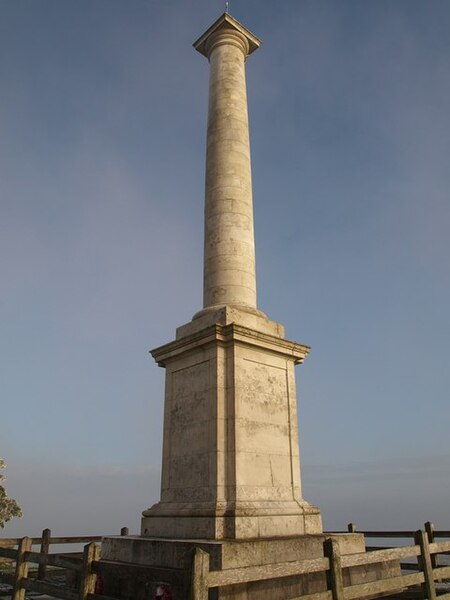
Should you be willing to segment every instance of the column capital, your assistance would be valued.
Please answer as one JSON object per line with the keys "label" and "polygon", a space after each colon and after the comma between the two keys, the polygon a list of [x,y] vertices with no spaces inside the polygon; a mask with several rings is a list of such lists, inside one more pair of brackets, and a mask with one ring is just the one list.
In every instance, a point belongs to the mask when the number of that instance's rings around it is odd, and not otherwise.
{"label": "column capital", "polygon": [[225,13],[212,25],[208,29],[193,45],[196,50],[208,58],[212,49],[222,36],[217,34],[231,34],[237,41],[238,39],[244,44],[246,56],[250,54],[260,47],[261,40],[252,33],[229,14]]}

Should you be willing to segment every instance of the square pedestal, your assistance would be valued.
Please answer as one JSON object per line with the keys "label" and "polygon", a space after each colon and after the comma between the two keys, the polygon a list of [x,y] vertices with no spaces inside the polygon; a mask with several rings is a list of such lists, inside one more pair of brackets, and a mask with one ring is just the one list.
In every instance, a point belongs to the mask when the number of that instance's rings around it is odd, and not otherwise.
{"label": "square pedestal", "polygon": [[301,491],[295,379],[294,370],[306,357],[309,347],[283,338],[281,326],[262,317],[225,310],[208,316],[212,323],[205,316],[179,329],[176,340],[153,351],[155,360],[166,369],[166,380],[161,501],[143,512],[141,534],[150,538],[230,540],[297,536],[322,533],[320,510],[303,500]]}

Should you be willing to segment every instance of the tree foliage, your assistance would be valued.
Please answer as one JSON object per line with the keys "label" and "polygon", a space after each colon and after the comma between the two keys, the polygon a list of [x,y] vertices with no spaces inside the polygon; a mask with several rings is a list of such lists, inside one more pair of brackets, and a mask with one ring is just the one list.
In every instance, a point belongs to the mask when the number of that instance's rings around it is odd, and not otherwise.
{"label": "tree foliage", "polygon": [[[3,528],[6,522],[10,520],[15,517],[22,517],[22,510],[14,499],[9,497],[6,491],[1,482],[5,480],[5,476],[0,473],[0,527]],[[0,459],[0,470],[5,468],[5,464],[3,459]]]}

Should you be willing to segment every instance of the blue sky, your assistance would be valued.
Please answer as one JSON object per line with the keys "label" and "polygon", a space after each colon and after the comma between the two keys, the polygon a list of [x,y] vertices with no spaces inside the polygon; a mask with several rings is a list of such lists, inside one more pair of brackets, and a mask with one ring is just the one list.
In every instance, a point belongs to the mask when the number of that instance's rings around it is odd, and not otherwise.
{"label": "blue sky", "polygon": [[[25,517],[6,526],[5,535],[34,534],[46,526],[61,534],[112,533],[124,525],[138,531],[140,511],[158,499],[164,375],[147,351],[174,338],[175,329],[201,308],[203,190],[208,62],[193,50],[192,42],[222,13],[224,3],[211,0],[95,0],[59,1],[6,0],[0,4],[0,245],[1,383],[0,455],[7,460],[8,489],[23,505]],[[442,528],[449,528],[450,470],[449,426],[450,242],[450,49],[448,0],[286,0],[282,3],[252,0],[230,2],[231,13],[264,40],[261,49],[249,58],[247,66],[253,165],[259,308],[286,326],[287,337],[312,346],[311,354],[297,373],[304,498],[321,506],[326,528],[342,528],[352,519],[362,527],[418,527],[429,518]]]}

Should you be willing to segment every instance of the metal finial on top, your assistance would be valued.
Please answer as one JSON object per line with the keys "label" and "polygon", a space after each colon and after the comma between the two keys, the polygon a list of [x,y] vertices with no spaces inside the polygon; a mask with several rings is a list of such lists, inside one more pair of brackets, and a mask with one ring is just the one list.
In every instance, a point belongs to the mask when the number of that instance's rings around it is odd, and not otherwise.
{"label": "metal finial on top", "polygon": [[225,3],[225,12],[228,13],[229,11],[229,3],[227,0]]}

